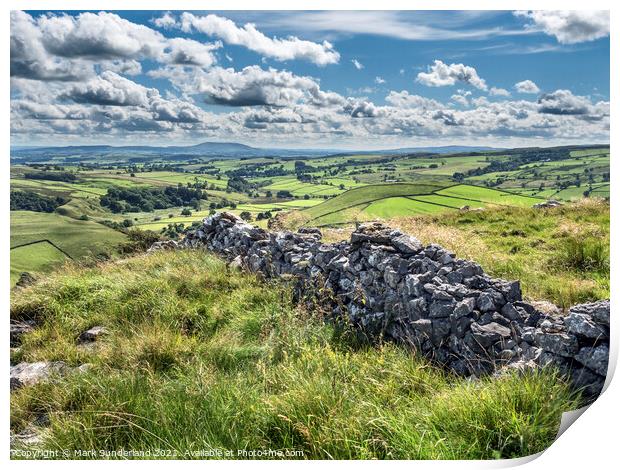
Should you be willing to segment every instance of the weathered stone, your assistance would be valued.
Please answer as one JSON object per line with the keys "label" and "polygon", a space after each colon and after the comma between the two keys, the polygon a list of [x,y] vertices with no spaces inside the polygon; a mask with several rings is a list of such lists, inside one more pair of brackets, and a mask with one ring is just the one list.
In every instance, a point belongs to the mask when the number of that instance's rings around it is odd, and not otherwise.
{"label": "weathered stone", "polygon": [[534,333],[534,343],[542,349],[549,352],[565,357],[572,357],[578,352],[578,342],[575,336],[564,333],[546,333],[541,330],[539,330]]}
{"label": "weathered stone", "polygon": [[15,320],[11,320],[10,325],[10,347],[17,347],[21,344],[22,336],[32,331],[34,322],[21,321]]}
{"label": "weathered stone", "polygon": [[409,297],[418,297],[422,295],[423,289],[422,283],[420,282],[419,277],[415,275],[410,274],[405,277],[405,285],[406,295]]}
{"label": "weathered stone", "polygon": [[578,306],[571,307],[570,312],[583,313],[588,315],[597,323],[606,326],[610,326],[610,304],[609,300],[603,300],[595,302],[577,305]]}
{"label": "weathered stone", "polygon": [[455,313],[450,316],[451,326],[451,331],[454,336],[458,338],[462,338],[474,320],[466,316],[457,317]]}
{"label": "weathered stone", "polygon": [[429,318],[436,318],[447,317],[451,315],[454,310],[456,303],[453,299],[452,301],[434,301],[430,304],[429,311]]}
{"label": "weathered stone", "polygon": [[229,264],[228,262],[228,266],[230,269],[234,269],[238,270],[242,268],[243,264],[243,259],[240,254],[239,256],[238,254]]}
{"label": "weathered stone", "polygon": [[581,391],[585,396],[594,398],[599,395],[602,390],[605,381],[604,378],[596,374],[586,367],[581,368],[576,368],[571,371],[571,380],[574,388]]}
{"label": "weathered stone", "polygon": [[594,323],[589,315],[575,312],[573,311],[565,318],[564,322],[569,332],[579,336],[591,339],[607,339],[608,334],[603,327]]}
{"label": "weathered stone", "polygon": [[384,273],[384,278],[387,285],[393,289],[396,289],[401,278],[400,277],[396,271],[391,268],[387,268]]}
{"label": "weathered stone", "polygon": [[21,387],[35,384],[41,381],[47,380],[55,375],[65,375],[69,369],[65,363],[61,361],[51,362],[45,362],[41,361],[32,363],[22,362],[10,368],[10,387],[12,390]]}
{"label": "weathered stone", "polygon": [[475,340],[483,347],[488,347],[504,338],[509,338],[511,334],[510,330],[508,328],[497,323],[490,323],[486,325],[481,325],[474,323],[471,326],[471,331]]}
{"label": "weathered stone", "polygon": [[425,319],[422,319],[411,322],[410,323],[412,330],[422,333],[430,337],[432,330],[432,324],[431,320]]}
{"label": "weathered stone", "polygon": [[606,376],[608,367],[609,355],[609,349],[607,345],[603,345],[595,347],[582,347],[575,356],[575,358],[578,362],[587,367],[591,370],[604,377]]}
{"label": "weathered stone", "polygon": [[302,230],[298,233],[283,232],[273,233],[248,225],[235,216],[217,213],[206,218],[198,229],[188,233],[180,242],[157,244],[152,248],[205,248],[213,250],[228,261],[241,260],[243,267],[269,277],[278,276],[295,280],[294,300],[306,302],[315,297],[331,309],[331,318],[346,317],[367,338],[373,339],[382,335],[407,344],[434,360],[461,373],[480,375],[492,371],[494,365],[523,362],[552,365],[568,376],[576,368],[582,372],[581,382],[592,379],[586,388],[594,390],[600,385],[599,374],[605,350],[590,350],[585,347],[608,346],[609,302],[598,302],[572,307],[565,321],[556,306],[522,301],[519,282],[490,278],[475,262],[459,259],[439,245],[422,246],[416,239],[378,223],[361,224],[351,235],[351,243],[323,244],[316,230]]}
{"label": "weathered stone", "polygon": [[444,318],[432,320],[432,334],[431,339],[434,345],[437,346],[441,344],[445,340],[446,340],[451,330],[451,324],[449,320]]}
{"label": "weathered stone", "polygon": [[21,272],[18,280],[15,285],[18,287],[27,287],[35,283],[36,279],[31,273],[27,272]]}
{"label": "weathered stone", "polygon": [[543,313],[543,314],[557,316],[561,315],[562,313],[561,309],[554,304],[548,301],[534,301],[530,302],[531,306],[535,309]]}
{"label": "weathered stone", "polygon": [[454,309],[453,314],[455,318],[459,318],[468,315],[473,312],[476,302],[474,298],[466,298],[461,301],[457,303]]}
{"label": "weathered stone", "polygon": [[517,309],[512,303],[508,302],[502,307],[501,312],[502,315],[509,320],[514,321],[521,321],[523,318],[519,311]]}
{"label": "weathered stone", "polygon": [[78,338],[78,342],[82,343],[95,341],[101,336],[108,334],[108,330],[103,326],[95,326],[81,333]]}
{"label": "weathered stone", "polygon": [[399,252],[407,254],[415,254],[423,249],[421,242],[417,239],[408,235],[404,235],[397,236],[391,239],[391,243]]}
{"label": "weathered stone", "polygon": [[492,295],[487,292],[482,292],[477,300],[477,304],[478,308],[481,312],[485,312],[495,310],[495,306]]}

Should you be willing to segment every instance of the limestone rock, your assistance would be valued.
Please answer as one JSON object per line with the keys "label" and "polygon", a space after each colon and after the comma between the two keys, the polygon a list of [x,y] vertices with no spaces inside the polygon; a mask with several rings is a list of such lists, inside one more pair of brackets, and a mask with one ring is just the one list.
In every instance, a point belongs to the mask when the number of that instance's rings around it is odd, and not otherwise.
{"label": "limestone rock", "polygon": [[97,340],[101,336],[107,335],[108,331],[105,327],[101,326],[94,326],[83,332],[79,335],[78,340],[79,343],[84,343],[93,342]]}
{"label": "limestone rock", "polygon": [[476,341],[483,347],[488,347],[505,338],[509,338],[511,334],[510,329],[497,323],[493,322],[485,325],[480,325],[474,322],[471,326],[472,333]]}
{"label": "limestone rock", "polygon": [[583,347],[575,356],[575,360],[601,376],[605,377],[607,373],[609,357],[609,347],[605,345],[594,347]]}
{"label": "limestone rock", "polygon": [[41,361],[32,363],[22,362],[10,368],[10,388],[13,390],[24,386],[33,385],[41,381],[46,380],[55,375],[65,375],[69,369],[67,365],[62,361],[48,362]]}

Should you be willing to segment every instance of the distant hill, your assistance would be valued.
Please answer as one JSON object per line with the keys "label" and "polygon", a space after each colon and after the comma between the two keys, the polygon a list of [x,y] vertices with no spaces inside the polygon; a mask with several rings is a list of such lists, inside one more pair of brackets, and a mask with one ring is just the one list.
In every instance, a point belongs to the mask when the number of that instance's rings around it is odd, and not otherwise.
{"label": "distant hill", "polygon": [[231,142],[205,142],[196,145],[184,146],[127,146],[93,145],[53,147],[12,148],[11,153],[12,159],[36,161],[42,159],[76,157],[82,160],[102,157],[112,160],[152,159],[166,157],[170,158],[179,157],[187,158],[204,156],[229,158],[244,157],[258,157],[274,155],[316,155],[325,153],[314,151],[298,151],[255,148],[247,145]]}
{"label": "distant hill", "polygon": [[487,146],[443,146],[411,147],[376,150],[309,149],[260,148],[233,142],[204,142],[199,144],[184,146],[148,146],[144,145],[128,146],[94,145],[63,146],[53,147],[34,147],[16,146],[11,148],[11,163],[27,163],[42,162],[56,159],[66,162],[72,162],[93,160],[115,162],[138,162],[158,159],[175,160],[184,160],[203,157],[220,158],[297,157],[314,157],[332,155],[361,155],[373,154],[400,155],[422,153],[447,154],[502,151],[507,149]]}

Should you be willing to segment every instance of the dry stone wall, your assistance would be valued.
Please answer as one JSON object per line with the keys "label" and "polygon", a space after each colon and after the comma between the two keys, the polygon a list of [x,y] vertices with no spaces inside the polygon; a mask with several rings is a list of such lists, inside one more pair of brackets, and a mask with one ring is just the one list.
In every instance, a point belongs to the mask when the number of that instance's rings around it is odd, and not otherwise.
{"label": "dry stone wall", "polygon": [[206,248],[220,254],[233,264],[270,277],[287,276],[297,280],[297,291],[329,308],[335,320],[346,320],[371,339],[387,339],[408,345],[458,374],[479,376],[511,368],[533,368],[541,366],[555,366],[589,397],[597,396],[603,386],[608,366],[610,309],[609,300],[573,306],[565,315],[545,314],[529,303],[523,301],[519,282],[490,278],[476,262],[460,259],[439,245],[424,245],[413,237],[378,223],[364,224],[354,231],[349,242],[326,244],[321,242],[321,232],[317,229],[301,229],[297,232],[270,232],[246,223],[234,215],[226,212],[213,214],[180,242],[159,242],[151,250],[170,248]]}

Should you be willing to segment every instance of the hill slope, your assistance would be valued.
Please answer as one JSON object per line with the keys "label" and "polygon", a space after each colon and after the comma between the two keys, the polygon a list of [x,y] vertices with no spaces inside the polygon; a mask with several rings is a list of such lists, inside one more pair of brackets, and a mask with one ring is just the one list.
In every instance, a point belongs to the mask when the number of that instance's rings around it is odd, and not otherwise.
{"label": "hill slope", "polygon": [[[488,378],[474,382],[449,376],[407,351],[389,344],[372,346],[356,343],[348,331],[322,323],[318,314],[292,306],[290,293],[282,284],[266,284],[255,277],[228,270],[222,262],[203,252],[158,252],[88,269],[68,268],[41,284],[15,294],[12,304],[11,318],[36,318],[40,326],[24,337],[21,348],[13,352],[12,361],[64,360],[69,366],[92,364],[86,372],[17,390],[11,397],[11,427],[18,433],[44,414],[50,421],[39,449],[116,449],[165,450],[164,458],[205,458],[192,452],[210,448],[229,458],[242,458],[244,450],[269,449],[283,452],[275,458],[344,458],[481,459],[525,456],[545,449],[556,435],[561,412],[579,405],[565,385],[548,372]],[[75,340],[82,331],[98,324],[109,332],[90,347],[79,346]]]}
{"label": "hill slope", "polygon": [[27,211],[11,211],[11,232],[10,236],[11,250],[11,285],[14,285],[22,271],[37,272],[47,272],[59,263],[68,258],[78,259],[84,257],[104,253],[108,253],[115,247],[127,239],[125,235],[115,230],[95,222],[86,220],[78,220],[55,213],[46,213]]}
{"label": "hill slope", "polygon": [[320,204],[304,210],[298,217],[308,225],[324,226],[342,224],[375,219],[452,212],[464,206],[473,208],[494,206],[530,207],[543,199],[520,195],[504,191],[463,184],[448,185],[439,183],[390,183],[363,186],[349,190]]}

